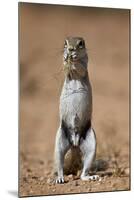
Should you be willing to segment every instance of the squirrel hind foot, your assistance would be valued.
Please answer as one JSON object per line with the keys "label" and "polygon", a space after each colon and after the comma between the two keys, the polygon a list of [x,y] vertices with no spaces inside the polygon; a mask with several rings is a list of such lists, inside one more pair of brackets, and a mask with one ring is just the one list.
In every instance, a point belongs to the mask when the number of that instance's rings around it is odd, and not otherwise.
{"label": "squirrel hind foot", "polygon": [[64,182],[64,178],[62,177],[57,177],[55,181],[56,184],[63,184]]}
{"label": "squirrel hind foot", "polygon": [[99,181],[100,180],[100,176],[99,175],[95,175],[89,176],[91,175],[84,175],[86,176],[81,176],[81,180],[86,181]]}

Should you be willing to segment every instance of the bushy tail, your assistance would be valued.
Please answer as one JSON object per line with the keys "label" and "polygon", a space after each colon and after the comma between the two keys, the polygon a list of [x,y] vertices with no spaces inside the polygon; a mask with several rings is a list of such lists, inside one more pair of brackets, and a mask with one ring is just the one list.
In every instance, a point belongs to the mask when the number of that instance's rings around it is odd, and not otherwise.
{"label": "bushy tail", "polygon": [[108,167],[108,160],[98,159],[94,161],[91,168],[91,171],[96,171],[97,172],[98,171],[102,171],[107,169]]}

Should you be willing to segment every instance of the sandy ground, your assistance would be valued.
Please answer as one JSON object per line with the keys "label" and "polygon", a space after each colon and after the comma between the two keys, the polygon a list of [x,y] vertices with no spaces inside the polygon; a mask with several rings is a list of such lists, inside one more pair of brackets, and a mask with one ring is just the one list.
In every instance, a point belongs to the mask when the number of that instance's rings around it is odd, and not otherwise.
{"label": "sandy ground", "polygon": [[[20,144],[19,152],[20,156],[19,167],[19,196],[47,195],[62,194],[125,190],[130,189],[129,140],[130,133],[129,126],[129,31],[129,14],[128,10],[118,10],[106,9],[71,7],[56,7],[26,4],[20,4],[19,13],[20,11],[20,132],[19,136]],[[95,172],[102,177],[102,181],[90,182],[84,182],[80,180],[78,176],[71,175],[65,176],[66,183],[61,185],[55,185],[52,181],[53,155],[54,149],[55,137],[59,122],[59,115],[58,111],[60,91],[63,83],[64,77],[62,70],[62,55],[64,38],[69,35],[80,36],[85,37],[89,56],[89,74],[93,89],[93,126],[96,131],[97,139],[97,159],[107,160],[108,165],[107,169]]]}

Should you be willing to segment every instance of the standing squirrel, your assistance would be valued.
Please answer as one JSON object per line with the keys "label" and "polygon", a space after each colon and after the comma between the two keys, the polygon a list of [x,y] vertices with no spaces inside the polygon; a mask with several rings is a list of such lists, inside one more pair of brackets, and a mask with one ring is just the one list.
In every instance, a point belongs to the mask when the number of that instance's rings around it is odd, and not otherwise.
{"label": "standing squirrel", "polygon": [[60,98],[60,124],[57,132],[55,146],[55,171],[57,174],[56,183],[64,183],[64,174],[66,166],[66,160],[68,153],[71,157],[69,169],[70,171],[74,164],[74,170],[77,170],[75,166],[79,167],[83,170],[80,176],[81,180],[98,180],[100,176],[96,175],[89,175],[89,172],[92,166],[95,157],[96,151],[96,136],[91,124],[92,112],[92,91],[87,69],[88,61],[88,57],[85,45],[84,39],[80,37],[66,37],[64,44],[64,53],[63,60],[65,76],[65,80]]}

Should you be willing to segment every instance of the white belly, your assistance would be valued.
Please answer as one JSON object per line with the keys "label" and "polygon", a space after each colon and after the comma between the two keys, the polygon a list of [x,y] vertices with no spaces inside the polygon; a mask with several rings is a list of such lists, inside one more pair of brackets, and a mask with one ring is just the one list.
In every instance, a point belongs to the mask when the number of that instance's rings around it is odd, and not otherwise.
{"label": "white belly", "polygon": [[61,119],[65,120],[68,125],[72,124],[73,118],[77,115],[79,119],[80,123],[79,126],[82,126],[84,122],[85,124],[87,120],[91,119],[92,109],[92,97],[91,90],[90,92],[88,87],[88,90],[72,90],[72,91],[70,90],[66,92],[66,91],[63,92],[60,99],[60,115]]}

